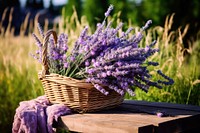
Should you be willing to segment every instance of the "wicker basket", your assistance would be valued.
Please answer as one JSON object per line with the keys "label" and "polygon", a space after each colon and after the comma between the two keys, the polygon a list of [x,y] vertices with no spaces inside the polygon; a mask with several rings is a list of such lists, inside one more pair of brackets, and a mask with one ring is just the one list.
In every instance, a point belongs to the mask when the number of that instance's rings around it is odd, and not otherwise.
{"label": "wicker basket", "polygon": [[59,103],[60,103],[64,104],[72,109],[72,110],[80,112],[91,112],[109,108],[114,107],[122,103],[124,98],[124,97],[120,95],[114,91],[110,89],[106,89],[110,93],[106,96],[94,88],[94,87],[91,83],[87,83],[83,80],[78,80],[56,74],[49,74],[48,68],[47,57],[47,47],[49,38],[52,33],[53,36],[56,43],[57,41],[57,36],[55,31],[51,30],[49,30],[46,34],[44,38],[43,45],[43,53],[42,62],[43,66],[42,70],[39,74],[39,78],[42,82],[45,94],[49,100],[52,104]]}

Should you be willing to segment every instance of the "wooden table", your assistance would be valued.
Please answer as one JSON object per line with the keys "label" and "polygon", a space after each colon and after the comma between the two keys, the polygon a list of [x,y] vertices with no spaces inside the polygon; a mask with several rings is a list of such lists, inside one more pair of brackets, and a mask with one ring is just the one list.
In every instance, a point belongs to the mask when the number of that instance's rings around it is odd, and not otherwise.
{"label": "wooden table", "polygon": [[[135,101],[129,100],[125,100],[120,106],[113,109],[92,113],[78,114],[67,115],[60,118],[59,123],[60,126],[68,130],[77,132],[94,133],[162,133],[187,132],[191,133],[200,132],[200,106],[183,105],[177,104],[153,102]],[[155,113],[159,111],[166,115],[163,117],[158,117]]]}

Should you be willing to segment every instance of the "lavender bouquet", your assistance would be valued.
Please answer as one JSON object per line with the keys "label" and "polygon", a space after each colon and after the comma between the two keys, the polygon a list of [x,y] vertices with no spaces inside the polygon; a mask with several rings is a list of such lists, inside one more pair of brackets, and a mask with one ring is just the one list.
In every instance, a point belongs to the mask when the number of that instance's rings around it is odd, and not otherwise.
{"label": "lavender bouquet", "polygon": [[[111,27],[112,22],[106,23],[106,19],[109,15],[114,6],[111,5],[105,14],[105,20],[101,23],[97,24],[96,31],[91,35],[88,34],[88,27],[85,27],[80,35],[73,48],[71,52],[68,49],[68,36],[63,33],[59,35],[57,43],[55,43],[52,36],[49,40],[48,55],[47,55],[49,70],[50,73],[56,73],[67,77],[71,77],[77,79],[82,79],[93,84],[95,88],[105,95],[107,95],[110,93],[103,88],[106,86],[115,91],[121,95],[124,95],[127,91],[131,96],[135,96],[132,88],[135,86],[138,87],[147,92],[150,86],[154,86],[158,88],[162,88],[162,85],[169,85],[173,84],[173,80],[164,74],[159,70],[157,72],[164,80],[160,80],[154,81],[151,79],[152,77],[148,70],[148,66],[156,66],[159,64],[156,62],[146,60],[157,51],[158,53],[158,49],[152,48],[155,45],[156,41],[154,41],[149,45],[143,48],[138,46],[143,37],[142,32],[148,28],[152,21],[150,20],[145,24],[137,34],[132,35],[132,37],[128,37],[128,33],[129,35],[133,29],[132,27],[127,30],[119,37],[118,32],[122,27],[124,23],[120,23],[116,28]],[[33,34],[39,49],[33,57],[37,59],[40,63],[42,58],[42,44],[39,38],[34,34]],[[40,26],[38,26],[39,31],[43,38],[45,36]]]}

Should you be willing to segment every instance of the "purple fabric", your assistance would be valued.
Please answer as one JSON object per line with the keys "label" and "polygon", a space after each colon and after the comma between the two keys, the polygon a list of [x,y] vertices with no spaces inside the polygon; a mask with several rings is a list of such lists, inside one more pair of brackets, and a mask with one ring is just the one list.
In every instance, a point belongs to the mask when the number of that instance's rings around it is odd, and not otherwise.
{"label": "purple fabric", "polygon": [[58,104],[50,105],[49,101],[48,100],[45,96],[41,96],[37,98],[29,101],[26,101],[20,102],[20,104],[16,111],[14,118],[12,130],[13,133],[54,133],[55,131],[53,128],[53,121],[56,121],[56,123],[58,119],[61,115],[70,114],[71,112],[69,108],[62,104]]}

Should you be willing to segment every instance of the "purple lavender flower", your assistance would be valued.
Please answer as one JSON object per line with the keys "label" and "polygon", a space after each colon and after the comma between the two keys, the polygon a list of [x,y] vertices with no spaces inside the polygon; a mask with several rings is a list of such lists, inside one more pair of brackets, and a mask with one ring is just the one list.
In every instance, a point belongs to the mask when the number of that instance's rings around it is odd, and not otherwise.
{"label": "purple lavender flower", "polygon": [[105,95],[108,95],[110,93],[107,91],[102,87],[98,84],[95,84],[94,87],[98,90]]}
{"label": "purple lavender flower", "polygon": [[108,77],[109,76],[111,75],[111,71],[107,71],[106,73]]}
{"label": "purple lavender flower", "polygon": [[73,61],[71,62],[75,61],[75,57],[73,56],[71,56],[70,59],[70,61]]}
{"label": "purple lavender flower", "polygon": [[39,32],[43,39],[45,37],[44,32],[42,29],[41,25],[40,24],[39,22],[37,27],[39,31]]}
{"label": "purple lavender flower", "polygon": [[113,5],[110,5],[108,9],[105,14],[105,17],[107,17],[111,14],[110,13],[113,9]]}
{"label": "purple lavender flower", "polygon": [[36,41],[36,43],[38,47],[42,47],[42,44],[39,38],[33,33],[32,35]]}
{"label": "purple lavender flower", "polygon": [[160,64],[157,62],[148,62],[148,65],[158,66]]}
{"label": "purple lavender flower", "polygon": [[87,68],[90,64],[88,60],[86,62],[85,60],[85,65]]}
{"label": "purple lavender flower", "polygon": [[165,115],[161,112],[157,112],[156,115],[159,117],[163,117]]}
{"label": "purple lavender flower", "polygon": [[132,96],[135,96],[135,94],[132,89],[131,89],[127,87],[127,88],[124,89]]}
{"label": "purple lavender flower", "polygon": [[[112,26],[112,21],[106,23],[106,19],[110,14],[111,10],[114,10],[112,4],[105,13],[105,18],[102,23],[98,23],[95,32],[89,36],[87,26],[83,29],[79,37],[76,41],[71,52],[67,54],[68,46],[67,44],[68,40],[68,36],[63,33],[58,36],[58,41],[56,44],[51,36],[49,40],[48,58],[50,73],[54,72],[63,75],[71,77],[80,79],[85,78],[87,82],[94,84],[95,88],[105,95],[108,95],[108,91],[107,91],[101,86],[106,86],[115,91],[121,95],[123,95],[127,92],[133,96],[135,95],[132,89],[133,86],[138,87],[147,92],[150,86],[154,86],[158,88],[162,88],[162,85],[169,85],[173,84],[173,80],[160,71],[156,72],[163,77],[165,80],[152,81],[152,76],[148,70],[148,66],[157,66],[158,62],[150,61],[147,59],[155,53],[160,50],[152,47],[157,43],[155,41],[143,48],[139,44],[143,38],[143,31],[147,29],[153,21],[150,20],[143,26],[139,32],[133,35],[129,39],[128,35],[134,29],[131,27],[126,31],[122,31],[119,37],[119,30],[121,30],[123,26],[123,23],[118,24],[114,29]],[[42,43],[34,33],[33,35],[39,48],[34,58],[41,60]],[[42,36],[44,35],[42,30],[40,26],[39,31]]]}
{"label": "purple lavender flower", "polygon": [[65,63],[64,64],[64,68],[68,68],[69,64],[67,62]]}
{"label": "purple lavender flower", "polygon": [[142,27],[142,30],[146,30],[152,23],[152,20],[148,20],[145,25],[145,26]]}
{"label": "purple lavender flower", "polygon": [[121,95],[124,95],[124,90],[120,89],[117,85],[111,84],[108,86],[111,90],[112,89]]}
{"label": "purple lavender flower", "polygon": [[164,78],[168,80],[169,81],[164,81],[158,80],[158,84],[159,83],[166,85],[172,85],[174,82],[171,78],[162,73],[161,70],[159,70],[156,72]]}

